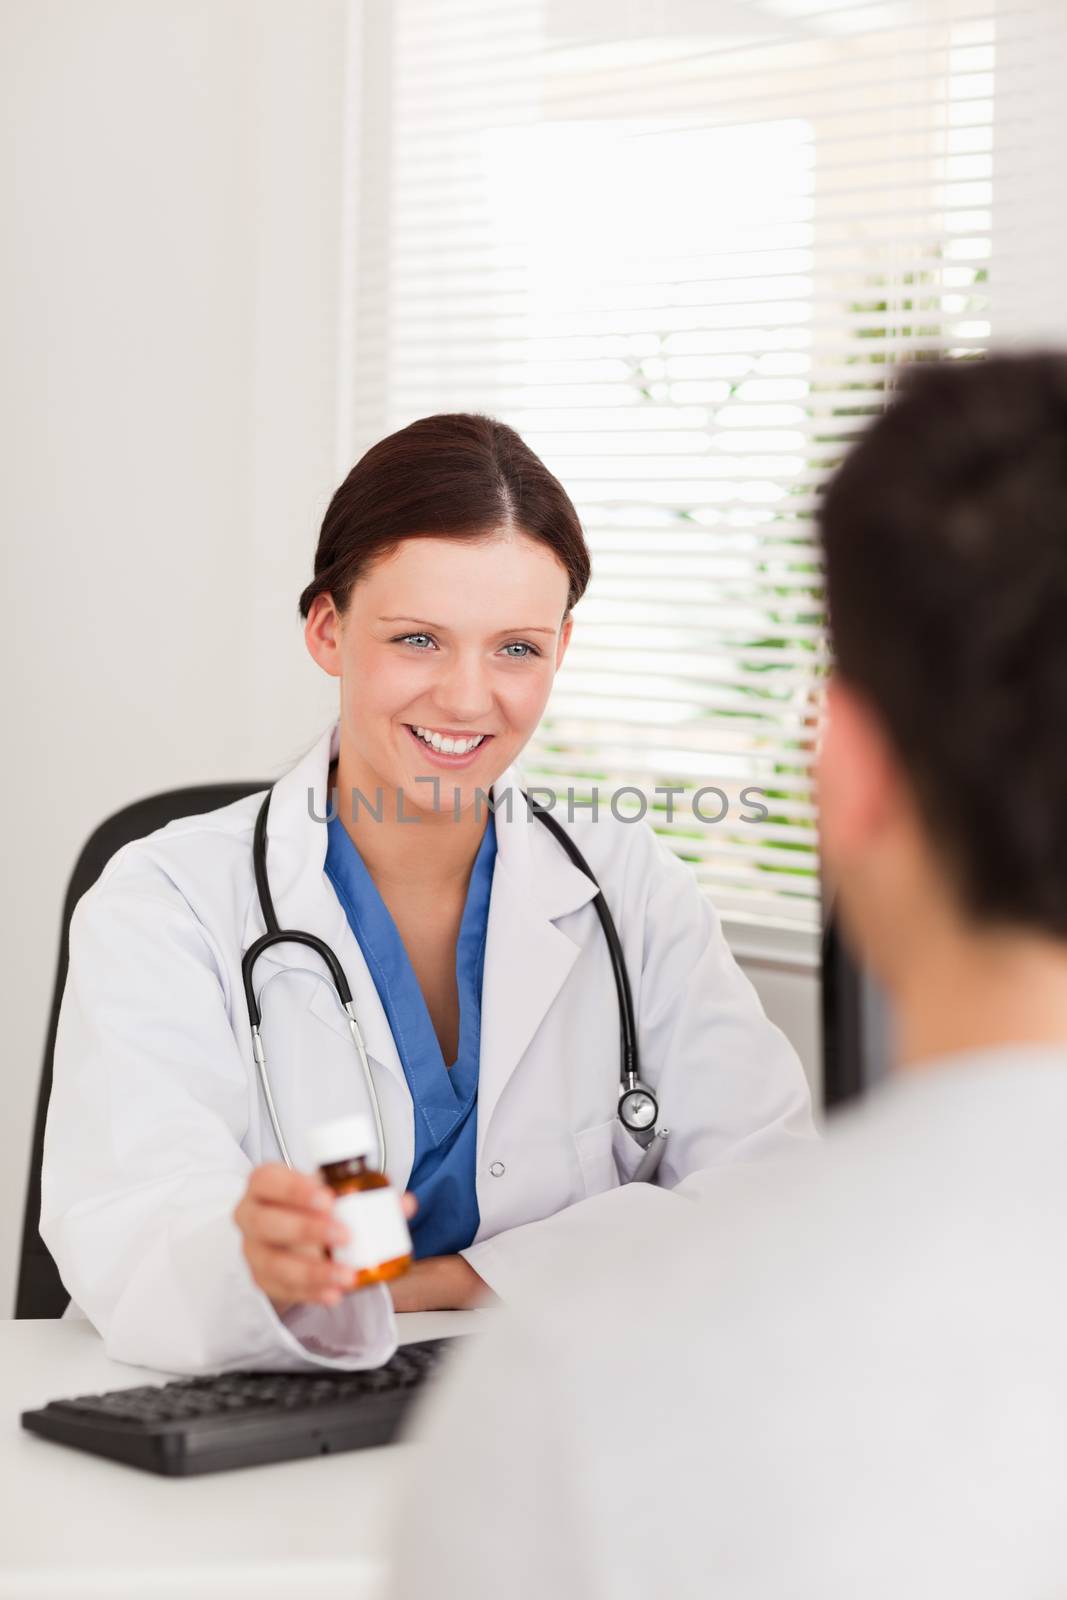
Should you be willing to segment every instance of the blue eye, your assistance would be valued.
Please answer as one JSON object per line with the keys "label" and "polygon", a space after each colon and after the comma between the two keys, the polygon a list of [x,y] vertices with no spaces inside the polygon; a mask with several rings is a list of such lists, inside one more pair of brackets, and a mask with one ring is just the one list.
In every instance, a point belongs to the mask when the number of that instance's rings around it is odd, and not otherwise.
{"label": "blue eye", "polygon": [[421,651],[426,647],[433,644],[433,640],[428,634],[422,633],[415,633],[399,637],[395,642],[410,644],[416,649]]}
{"label": "blue eye", "polygon": [[[504,653],[508,655],[510,659],[523,660],[540,655],[539,649],[524,641],[515,641],[504,647]],[[522,652],[516,655],[512,652]]]}

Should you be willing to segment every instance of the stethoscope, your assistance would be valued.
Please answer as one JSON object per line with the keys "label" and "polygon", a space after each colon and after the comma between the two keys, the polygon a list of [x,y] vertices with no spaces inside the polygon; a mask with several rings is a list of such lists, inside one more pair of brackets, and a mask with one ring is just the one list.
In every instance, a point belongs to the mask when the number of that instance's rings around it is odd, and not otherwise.
{"label": "stethoscope", "polygon": [[[379,1171],[386,1171],[386,1140],[379,1102],[348,981],[336,954],[324,940],[306,931],[280,928],[270,891],[266,864],[267,822],[272,790],[268,791],[257,816],[253,841],[253,868],[260,907],[266,931],[249,946],[242,957],[242,975],[256,1067],[277,1146],[288,1168],[293,1166],[273,1097],[261,1034],[261,1015],[252,984],[254,965],[260,955],[278,943],[300,943],[314,951],[325,963],[349,1025],[372,1110],[379,1153]],[[668,1130],[656,1128],[659,1111],[656,1095],[640,1081],[636,1024],[628,975],[618,934],[597,879],[580,850],[555,818],[545,810],[532,805],[523,794],[528,806],[560,844],[575,866],[597,887],[592,902],[607,942],[617,994],[620,1023],[620,1092],[616,1113],[621,1124],[644,1152],[630,1181],[649,1181],[654,1175],[665,1146]]]}

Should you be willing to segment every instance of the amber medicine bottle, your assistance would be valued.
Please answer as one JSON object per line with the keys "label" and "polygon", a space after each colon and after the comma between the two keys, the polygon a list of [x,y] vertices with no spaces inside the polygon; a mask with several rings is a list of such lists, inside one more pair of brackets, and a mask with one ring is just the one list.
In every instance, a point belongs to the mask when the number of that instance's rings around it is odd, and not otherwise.
{"label": "amber medicine bottle", "polygon": [[349,1243],[331,1250],[332,1259],[355,1269],[354,1290],[400,1277],[412,1263],[412,1244],[400,1196],[385,1176],[369,1167],[367,1157],[375,1143],[373,1125],[365,1117],[351,1116],[321,1124],[311,1130],[308,1140],[310,1157],[319,1165],[323,1180],[335,1195],[334,1215],[350,1233]]}

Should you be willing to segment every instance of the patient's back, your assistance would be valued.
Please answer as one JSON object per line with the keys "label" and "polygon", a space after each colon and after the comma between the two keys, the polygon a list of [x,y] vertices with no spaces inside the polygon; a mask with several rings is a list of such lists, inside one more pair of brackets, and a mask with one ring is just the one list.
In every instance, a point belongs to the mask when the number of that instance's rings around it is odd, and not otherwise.
{"label": "patient's back", "polygon": [[730,1594],[820,1596],[1045,1595],[1067,1583],[1067,1054],[1028,1051],[945,1062],[887,1086],[868,1108],[851,1114],[817,1160],[765,1186],[731,1219],[725,1182],[699,1273],[677,1275],[677,1292],[639,1318],[631,1347],[651,1355],[663,1393],[649,1437],[610,1400],[611,1375],[597,1362],[588,1435],[604,1432],[603,1466],[620,1495],[617,1534],[623,1540],[627,1481],[634,1512],[653,1484],[657,1553],[689,1551],[685,1572],[667,1560],[679,1594],[708,1593],[699,1576],[730,1575]]}
{"label": "patient's back", "polygon": [[588,1293],[564,1290],[556,1304],[484,1353],[476,1385],[493,1422],[471,1424],[470,1391],[443,1398],[458,1480],[468,1468],[496,1479],[467,1592],[481,1595],[480,1568],[507,1572],[515,1598],[552,1583],[557,1594],[619,1600],[655,1595],[804,1600],[1035,1597],[1067,1592],[1067,1052],[1029,1047],[947,1059],[895,1080],[832,1126],[822,1149],[784,1169],[722,1170],[706,1184],[668,1266],[657,1267],[638,1239],[623,1240]]}

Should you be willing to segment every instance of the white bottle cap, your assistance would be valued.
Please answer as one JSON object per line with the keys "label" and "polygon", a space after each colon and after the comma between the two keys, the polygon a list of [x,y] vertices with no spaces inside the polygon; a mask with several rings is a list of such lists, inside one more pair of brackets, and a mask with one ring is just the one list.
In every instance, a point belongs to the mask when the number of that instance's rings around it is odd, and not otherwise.
{"label": "white bottle cap", "polygon": [[376,1146],[374,1128],[369,1118],[357,1114],[331,1120],[312,1127],[308,1132],[306,1142],[309,1155],[319,1167],[368,1155]]}

